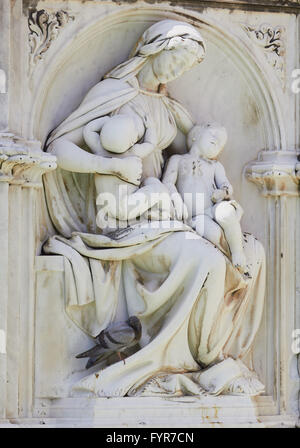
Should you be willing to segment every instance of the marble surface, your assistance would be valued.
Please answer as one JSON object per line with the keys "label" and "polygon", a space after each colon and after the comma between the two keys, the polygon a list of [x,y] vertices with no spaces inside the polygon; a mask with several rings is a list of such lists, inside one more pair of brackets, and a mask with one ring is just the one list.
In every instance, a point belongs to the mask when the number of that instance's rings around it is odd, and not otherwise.
{"label": "marble surface", "polygon": [[[0,329],[6,333],[6,353],[0,353],[0,426],[9,426],[8,418],[13,425],[38,426],[42,420],[49,426],[82,426],[119,425],[112,415],[122,415],[122,425],[136,426],[161,424],[155,417],[158,411],[162,426],[167,422],[176,427],[177,411],[184,414],[184,426],[294,426],[299,414],[299,376],[296,353],[292,351],[292,332],[300,327],[299,284],[299,177],[297,173],[299,146],[299,95],[292,90],[293,71],[299,67],[299,19],[292,8],[233,9],[207,6],[204,10],[167,2],[131,4],[127,2],[116,4],[109,2],[70,2],[43,0],[34,3],[37,10],[47,10],[51,38],[44,40],[44,31],[38,35],[42,57],[30,66],[34,53],[30,40],[33,25],[29,26],[30,10],[19,2],[4,0],[0,5],[1,28],[0,59],[6,78],[6,91],[0,94],[1,165],[0,169],[1,221]],[[233,396],[180,398],[180,408],[172,400],[156,397],[94,398],[76,397],[72,391],[72,385],[85,378],[84,362],[73,357],[91,346],[91,338],[79,329],[65,312],[66,264],[64,257],[40,255],[42,246],[49,236],[58,234],[48,215],[41,175],[55,168],[55,159],[40,154],[49,133],[77,108],[85,95],[108,71],[125,60],[138,37],[153,23],[165,19],[183,20],[192,23],[200,32],[206,44],[206,56],[202,63],[168,84],[168,93],[187,109],[196,123],[218,122],[225,126],[229,139],[220,160],[233,187],[235,200],[242,205],[244,212],[241,222],[242,230],[254,234],[264,246],[266,254],[266,294],[262,322],[246,364],[255,370],[265,389],[264,395],[254,398]],[[178,154],[186,152],[185,139],[178,133],[173,148]],[[271,34],[276,42],[269,48],[267,40]],[[83,406],[87,413],[84,422],[80,416]],[[27,158],[15,160],[22,153]],[[105,420],[108,403],[110,413]],[[118,309],[119,317],[124,309]]]}

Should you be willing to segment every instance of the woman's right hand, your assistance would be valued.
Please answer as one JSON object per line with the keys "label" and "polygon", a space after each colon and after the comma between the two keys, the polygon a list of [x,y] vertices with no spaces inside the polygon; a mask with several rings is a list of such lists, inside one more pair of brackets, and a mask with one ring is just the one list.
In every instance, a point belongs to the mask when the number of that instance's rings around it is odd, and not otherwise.
{"label": "woman's right hand", "polygon": [[125,158],[106,157],[98,156],[94,155],[94,173],[103,174],[107,174],[114,175],[125,181],[138,186],[140,185],[142,173],[142,161],[139,157],[135,156],[129,156]]}
{"label": "woman's right hand", "polygon": [[126,181],[132,184],[139,186],[141,181],[143,167],[141,158],[134,156],[129,156],[123,159],[117,159],[116,166],[116,175]]}

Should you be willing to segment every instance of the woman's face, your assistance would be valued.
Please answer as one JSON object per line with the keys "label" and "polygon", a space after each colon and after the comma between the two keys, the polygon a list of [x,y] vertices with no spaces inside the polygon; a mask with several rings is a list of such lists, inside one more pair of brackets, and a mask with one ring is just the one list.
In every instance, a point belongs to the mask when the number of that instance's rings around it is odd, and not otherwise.
{"label": "woman's face", "polygon": [[195,52],[189,51],[189,49],[185,47],[181,47],[168,50],[163,51],[153,58],[152,65],[153,72],[160,83],[164,84],[178,78],[185,72],[191,69],[195,65],[199,62],[199,56]]}

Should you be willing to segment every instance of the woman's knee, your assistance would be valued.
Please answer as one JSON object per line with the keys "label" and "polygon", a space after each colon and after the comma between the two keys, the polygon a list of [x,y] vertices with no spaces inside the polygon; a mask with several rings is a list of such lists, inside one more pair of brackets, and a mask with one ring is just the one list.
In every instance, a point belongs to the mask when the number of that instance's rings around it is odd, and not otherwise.
{"label": "woman's knee", "polygon": [[195,239],[191,239],[189,235],[185,235],[186,238],[184,246],[184,251],[188,253],[189,255],[196,263],[203,264],[203,263],[211,269],[213,268],[217,270],[219,269],[221,270],[225,269],[226,265],[225,259],[222,253],[210,242],[203,238]]}
{"label": "woman's knee", "polygon": [[226,272],[226,263],[224,255],[216,248],[211,243],[200,237],[195,238],[195,234],[188,232],[175,232],[159,245],[160,252],[167,253],[171,264],[176,264],[179,260],[184,261],[185,266],[189,265],[192,268],[202,269],[223,279]]}

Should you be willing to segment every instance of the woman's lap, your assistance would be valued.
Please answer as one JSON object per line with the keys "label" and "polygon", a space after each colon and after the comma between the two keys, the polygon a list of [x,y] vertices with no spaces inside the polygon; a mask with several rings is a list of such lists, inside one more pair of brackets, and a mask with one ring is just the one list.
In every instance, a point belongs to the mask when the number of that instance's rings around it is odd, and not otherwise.
{"label": "woman's lap", "polygon": [[192,232],[174,232],[145,254],[135,257],[133,261],[134,265],[139,268],[151,272],[156,272],[160,273],[169,271],[174,264],[180,259],[185,258],[189,263],[204,264],[206,265],[208,270],[212,269],[216,271],[221,264],[222,267],[225,263],[225,259],[222,253],[208,241]]}

